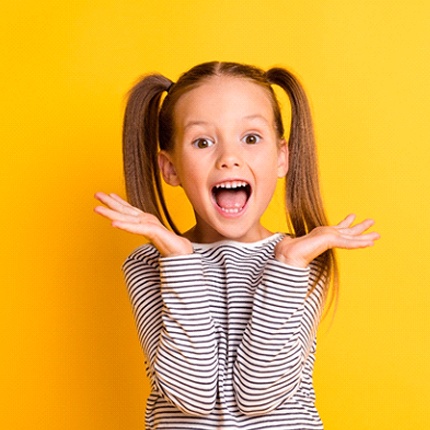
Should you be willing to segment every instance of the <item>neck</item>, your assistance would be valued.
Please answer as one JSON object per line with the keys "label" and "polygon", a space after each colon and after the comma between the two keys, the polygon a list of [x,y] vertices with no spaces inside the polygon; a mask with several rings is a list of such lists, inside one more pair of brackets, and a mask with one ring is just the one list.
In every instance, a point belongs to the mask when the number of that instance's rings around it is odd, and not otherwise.
{"label": "neck", "polygon": [[205,244],[212,243],[224,240],[232,240],[240,242],[249,243],[256,242],[264,239],[274,234],[270,231],[261,225],[259,231],[252,235],[245,237],[240,238],[236,237],[230,237],[224,236],[216,231],[206,231],[206,229],[202,229],[195,225],[194,227],[182,234],[182,236],[194,243],[200,243]]}

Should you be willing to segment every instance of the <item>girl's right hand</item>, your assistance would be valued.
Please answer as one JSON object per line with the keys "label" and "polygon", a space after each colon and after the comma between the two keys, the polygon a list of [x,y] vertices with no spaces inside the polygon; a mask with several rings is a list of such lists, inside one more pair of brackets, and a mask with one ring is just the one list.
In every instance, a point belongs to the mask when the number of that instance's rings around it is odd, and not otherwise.
{"label": "girl's right hand", "polygon": [[111,220],[113,227],[119,228],[128,232],[144,236],[155,246],[163,257],[179,255],[184,255],[193,253],[193,248],[191,243],[188,239],[181,237],[164,227],[157,217],[151,214],[146,213],[137,208],[132,206],[127,202],[115,194],[107,194],[100,192],[95,194],[95,198],[106,206],[98,206],[93,210],[97,213]]}

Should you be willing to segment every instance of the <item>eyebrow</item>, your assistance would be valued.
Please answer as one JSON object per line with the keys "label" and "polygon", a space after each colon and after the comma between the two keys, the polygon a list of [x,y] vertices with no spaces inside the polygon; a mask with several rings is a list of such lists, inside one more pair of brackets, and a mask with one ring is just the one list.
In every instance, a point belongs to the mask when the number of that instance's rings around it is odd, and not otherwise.
{"label": "eyebrow", "polygon": [[210,124],[209,123],[205,121],[193,120],[195,121],[190,121],[185,124],[184,129],[185,130],[194,126],[206,125]]}
{"label": "eyebrow", "polygon": [[[266,125],[270,125],[269,121],[262,115],[260,114],[251,114],[253,115],[248,115],[242,118],[242,120],[248,121],[249,120],[251,121],[256,119],[261,121],[265,123]],[[184,131],[185,130],[194,126],[203,126],[208,125],[211,123],[201,120],[194,120],[187,122],[184,127]]]}
{"label": "eyebrow", "polygon": [[244,117],[243,119],[246,120],[253,120],[255,119],[263,121],[265,124],[270,125],[269,121],[262,115],[260,114],[252,114],[254,115],[249,115]]}

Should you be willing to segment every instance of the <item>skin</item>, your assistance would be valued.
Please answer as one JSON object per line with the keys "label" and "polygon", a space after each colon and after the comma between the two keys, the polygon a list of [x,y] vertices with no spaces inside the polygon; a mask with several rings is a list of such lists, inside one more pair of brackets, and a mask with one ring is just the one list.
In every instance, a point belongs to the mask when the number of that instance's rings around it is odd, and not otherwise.
{"label": "skin", "polygon": [[[193,241],[207,243],[228,239],[244,242],[254,242],[265,238],[273,234],[261,225],[260,219],[267,207],[274,193],[278,178],[284,177],[288,169],[288,151],[284,140],[278,137],[275,129],[273,110],[265,90],[261,87],[244,79],[216,77],[182,96],[176,105],[175,118],[175,145],[172,153],[162,151],[159,155],[159,162],[164,179],[169,185],[182,186],[195,211],[196,226],[184,235]],[[213,197],[212,190],[215,185],[237,183],[238,181],[248,183],[252,191],[245,207],[237,213],[227,213],[220,210]]]}
{"label": "skin", "polygon": [[[228,77],[214,77],[182,96],[176,105],[175,116],[175,137],[174,148],[172,152],[160,151],[159,164],[164,180],[171,186],[182,186],[195,211],[196,223],[192,229],[180,236],[165,228],[157,218],[132,206],[115,194],[96,193],[95,198],[104,204],[95,208],[95,212],[111,220],[113,226],[145,237],[157,248],[162,256],[169,256],[189,254],[193,252],[192,242],[210,243],[226,239],[242,242],[253,242],[269,237],[272,233],[263,226],[260,220],[273,195],[278,178],[284,177],[288,170],[288,151],[284,140],[278,137],[274,124],[273,111],[268,96],[263,88],[247,80]],[[374,222],[368,219],[354,225],[355,215],[349,215],[336,226],[318,227],[305,236],[297,238],[286,237],[276,245],[275,258],[284,263],[297,267],[306,267],[323,252],[331,248],[354,249],[372,246],[379,236],[376,232],[367,232]],[[234,213],[226,213],[219,208],[212,195],[212,187],[238,180],[248,183],[252,191],[245,206]]]}

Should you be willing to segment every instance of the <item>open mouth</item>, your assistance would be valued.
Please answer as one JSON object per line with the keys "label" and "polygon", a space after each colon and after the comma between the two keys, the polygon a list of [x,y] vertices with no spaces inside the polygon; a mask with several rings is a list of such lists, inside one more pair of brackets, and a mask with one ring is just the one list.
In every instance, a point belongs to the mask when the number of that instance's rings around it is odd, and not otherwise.
{"label": "open mouth", "polygon": [[241,212],[245,206],[251,194],[251,187],[246,181],[226,181],[214,186],[212,190],[212,194],[217,205],[221,210],[223,212],[229,214],[237,214]]}

